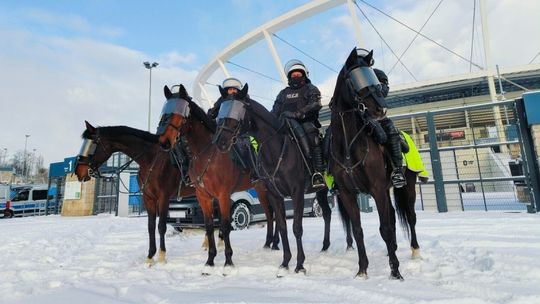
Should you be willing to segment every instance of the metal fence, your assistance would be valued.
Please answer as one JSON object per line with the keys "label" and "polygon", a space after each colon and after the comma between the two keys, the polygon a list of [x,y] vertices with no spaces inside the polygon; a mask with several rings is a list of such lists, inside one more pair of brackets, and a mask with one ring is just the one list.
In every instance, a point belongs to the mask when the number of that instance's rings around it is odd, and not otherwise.
{"label": "metal fence", "polygon": [[522,114],[520,107],[520,100],[465,106],[456,108],[401,115],[392,117],[397,127],[411,135],[420,151],[431,181],[424,185],[417,185],[417,208],[425,210],[437,210],[441,212],[456,210],[484,210],[535,211],[534,194],[531,190],[538,191],[534,182],[535,176],[534,167],[535,157],[530,155],[531,147],[525,137]]}
{"label": "metal fence", "polygon": [[94,203],[93,214],[106,213],[115,213],[115,215],[117,211],[118,195],[118,174],[107,174],[102,177],[96,179],[95,188],[95,198]]}

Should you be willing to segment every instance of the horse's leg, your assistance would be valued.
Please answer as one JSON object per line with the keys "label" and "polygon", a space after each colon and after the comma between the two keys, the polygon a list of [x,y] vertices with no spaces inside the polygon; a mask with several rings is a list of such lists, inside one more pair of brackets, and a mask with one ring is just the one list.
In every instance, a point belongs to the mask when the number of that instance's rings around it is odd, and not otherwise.
{"label": "horse's leg", "polygon": [[416,215],[415,209],[416,195],[416,183],[417,173],[407,170],[407,176],[408,178],[407,183],[408,201],[407,205],[408,217],[408,225],[409,223],[411,242],[412,258],[420,258],[420,251],[415,228],[417,220]]}
{"label": "horse's leg", "polygon": [[292,196],[294,207],[293,232],[295,236],[297,245],[297,264],[295,270],[296,273],[303,272],[305,275],[306,271],[303,265],[305,260],[305,254],[303,248],[302,240],[303,232],[303,227],[302,225],[304,209],[304,195],[303,188],[299,188]]}
{"label": "horse's leg", "polygon": [[165,236],[167,228],[166,222],[167,218],[168,208],[169,204],[167,199],[160,200],[160,202],[158,207],[159,211],[159,215],[158,230],[160,237],[160,249],[158,258],[158,262],[162,263],[166,263],[166,257]]}
{"label": "horse's leg", "polygon": [[[271,250],[280,250],[279,245],[278,247],[280,240],[280,236],[279,234],[280,232],[277,226],[277,222],[275,221],[276,217],[276,213],[272,206],[269,206],[270,212],[273,217],[274,217],[272,221],[272,222],[276,222],[275,227],[273,234],[272,245]],[[273,223],[270,224],[273,225]]]}
{"label": "horse's leg", "polygon": [[283,276],[288,269],[288,265],[292,256],[290,249],[287,233],[286,216],[284,206],[284,202],[283,198],[270,192],[267,192],[268,197],[269,201],[275,212],[276,228],[280,232],[283,248],[283,260],[279,268],[277,276],[279,277]]}
{"label": "horse's leg", "polygon": [[198,201],[200,205],[203,212],[206,233],[206,237],[208,241],[208,258],[202,273],[204,275],[210,275],[210,268],[214,266],[214,259],[217,253],[214,235],[213,209],[213,201],[211,197],[203,191],[197,189],[196,193]]}
{"label": "horse's leg", "polygon": [[339,198],[348,216],[350,223],[348,226],[352,226],[352,230],[357,246],[357,250],[359,258],[359,263],[358,261],[359,269],[355,277],[363,278],[367,278],[367,269],[369,264],[365,248],[363,230],[361,226],[361,220],[359,207],[357,201],[357,194],[346,189],[340,189]]}
{"label": "horse's leg", "polygon": [[387,248],[389,259],[389,263],[391,270],[391,278],[395,279],[404,280],[399,271],[399,262],[396,255],[396,244],[395,221],[395,212],[392,206],[389,195],[387,190],[381,188],[379,189],[372,189],[372,195],[376,203],[380,222],[379,230],[382,237],[385,242]]}
{"label": "horse's leg", "polygon": [[324,222],[324,233],[323,246],[321,251],[325,251],[329,248],[330,244],[330,234],[331,214],[332,212],[327,198],[328,190],[326,187],[325,189],[319,190],[316,194],[318,203],[322,210]]}
{"label": "horse's leg", "polygon": [[[273,224],[274,225],[273,211],[269,204],[268,200],[265,198],[259,197],[259,200],[265,214],[267,223],[267,228],[266,239],[265,243],[263,247],[264,248],[270,249],[271,246],[273,242],[274,234]],[[276,231],[277,233],[277,228]]]}
{"label": "horse's leg", "polygon": [[[230,242],[231,220],[230,216],[231,202],[231,198],[230,200],[231,193],[227,191],[223,191],[220,195],[219,199],[219,204],[221,219],[221,226],[220,230],[222,234],[225,245],[225,268],[234,266],[232,259],[233,251]],[[227,274],[224,272],[225,276]]]}
{"label": "horse's leg", "polygon": [[342,221],[343,227],[346,233],[346,240],[347,246],[346,251],[350,251],[354,249],[353,244],[353,240],[351,230],[351,220],[349,215],[344,205],[342,200],[339,195],[336,195],[336,198],[338,206],[338,210]]}
{"label": "horse's leg", "polygon": [[148,196],[144,195],[143,197],[148,216],[148,223],[149,245],[149,249],[146,262],[149,265],[153,265],[154,261],[153,262],[153,257],[157,251],[156,246],[155,234],[156,222],[156,212],[155,201],[151,200]]}

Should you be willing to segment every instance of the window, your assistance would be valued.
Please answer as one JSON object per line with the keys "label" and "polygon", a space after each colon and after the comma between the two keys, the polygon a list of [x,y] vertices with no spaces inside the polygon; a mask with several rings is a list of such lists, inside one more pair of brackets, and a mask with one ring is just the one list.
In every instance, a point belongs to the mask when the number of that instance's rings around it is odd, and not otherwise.
{"label": "window", "polygon": [[47,198],[47,190],[34,190],[33,193],[33,197],[32,195],[33,200],[46,200]]}
{"label": "window", "polygon": [[11,200],[14,201],[27,201],[29,197],[29,190],[21,190],[21,191],[16,194],[16,196]]}

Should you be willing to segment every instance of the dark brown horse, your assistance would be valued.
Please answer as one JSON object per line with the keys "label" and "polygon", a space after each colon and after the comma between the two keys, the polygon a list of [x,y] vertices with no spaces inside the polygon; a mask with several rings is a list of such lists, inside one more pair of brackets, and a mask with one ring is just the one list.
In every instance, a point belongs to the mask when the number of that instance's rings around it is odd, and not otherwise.
{"label": "dark brown horse", "polygon": [[[278,276],[284,275],[288,270],[290,261],[292,256],[288,240],[284,206],[284,197],[292,197],[294,209],[293,232],[296,240],[297,250],[297,263],[294,271],[301,274],[306,272],[304,267],[305,255],[302,242],[303,229],[302,225],[304,194],[317,192],[317,198],[320,205],[323,209],[323,214],[325,222],[325,235],[323,243],[323,250],[327,249],[330,243],[329,239],[330,219],[331,211],[326,197],[327,189],[312,189],[307,164],[303,159],[303,155],[288,129],[288,125],[279,121],[276,117],[260,104],[252,99],[242,99],[239,93],[234,100],[227,100],[221,106],[230,110],[228,115],[224,114],[219,123],[219,129],[215,140],[218,147],[225,151],[231,147],[231,143],[244,132],[256,138],[259,145],[259,152],[257,160],[257,164],[261,179],[265,182],[268,191],[267,195],[269,200],[276,211],[276,224],[281,236],[283,247],[283,259],[278,271]],[[247,83],[242,90],[247,91]]]}
{"label": "dark brown horse", "polygon": [[[359,56],[355,48],[348,57],[344,66],[338,76],[331,106],[330,143],[330,152],[329,168],[339,187],[339,194],[350,217],[359,257],[359,270],[356,277],[367,278],[368,261],[364,244],[357,198],[358,193],[366,193],[371,195],[376,203],[380,224],[379,230],[387,248],[392,279],[404,279],[399,271],[399,263],[396,253],[397,246],[396,239],[396,219],[389,192],[391,185],[390,175],[392,170],[389,158],[383,146],[377,143],[372,135],[373,127],[370,123],[368,117],[377,117],[381,111],[380,103],[385,101],[377,102],[376,98],[383,98],[380,89],[380,84],[371,66],[373,51],[365,56]],[[406,175],[408,186],[401,188],[394,188],[395,205],[403,228],[412,235],[411,244],[414,256],[418,247],[415,230],[416,218],[414,208],[416,173],[407,170]]]}
{"label": "dark brown horse", "polygon": [[155,230],[156,226],[156,215],[159,216],[158,230],[160,237],[160,248],[158,262],[166,262],[166,249],[165,245],[166,221],[170,200],[178,196],[183,197],[195,195],[195,189],[181,184],[181,174],[179,169],[172,164],[169,153],[163,151],[159,145],[157,136],[147,132],[123,126],[105,127],[95,128],[86,121],[86,129],[82,135],[84,141],[83,146],[79,155],[75,171],[79,181],[83,182],[89,180],[92,173],[98,173],[101,165],[108,160],[111,155],[116,152],[123,152],[139,164],[138,182],[142,193],[144,204],[148,214],[149,249],[147,259],[149,265],[153,264],[153,258],[156,252]]}
{"label": "dark brown horse", "polygon": [[[194,184],[198,201],[203,211],[206,231],[209,243],[208,258],[202,274],[209,274],[217,252],[213,232],[213,198],[218,200],[221,219],[220,229],[225,243],[225,257],[224,274],[227,274],[231,266],[233,266],[232,257],[233,252],[229,236],[231,228],[230,221],[231,193],[244,190],[254,187],[263,206],[269,206],[266,197],[266,190],[262,183],[252,184],[250,180],[250,172],[241,168],[233,162],[228,153],[220,153],[212,141],[215,130],[215,122],[209,119],[204,111],[192,101],[183,85],[179,85],[179,92],[173,94],[167,86],[163,89],[167,99],[160,122],[159,143],[165,149],[169,149],[182,140],[187,148],[191,161],[189,171],[189,175]],[[268,219],[272,220],[272,213],[265,210]],[[267,243],[272,236],[270,230],[267,236]],[[272,229],[271,223],[267,229]]]}

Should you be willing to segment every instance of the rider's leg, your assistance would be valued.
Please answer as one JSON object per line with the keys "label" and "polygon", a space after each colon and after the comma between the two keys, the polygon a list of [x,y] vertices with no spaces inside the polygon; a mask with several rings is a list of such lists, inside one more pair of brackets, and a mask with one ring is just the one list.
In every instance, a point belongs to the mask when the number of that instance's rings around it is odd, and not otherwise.
{"label": "rider's leg", "polygon": [[387,142],[385,146],[389,150],[393,167],[394,167],[391,177],[392,184],[397,188],[400,188],[406,185],[406,180],[403,173],[402,162],[403,164],[403,158],[401,150],[401,140],[398,129],[394,125],[391,119],[386,117],[379,121],[382,127],[385,131],[387,135]]}
{"label": "rider's leg", "polygon": [[325,184],[323,175],[325,170],[324,158],[323,157],[322,141],[319,135],[319,130],[310,122],[301,124],[305,130],[307,134],[311,148],[311,156],[312,162],[314,169],[314,174],[312,178],[312,182],[313,186],[324,186]]}

